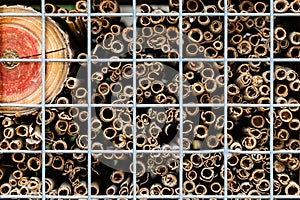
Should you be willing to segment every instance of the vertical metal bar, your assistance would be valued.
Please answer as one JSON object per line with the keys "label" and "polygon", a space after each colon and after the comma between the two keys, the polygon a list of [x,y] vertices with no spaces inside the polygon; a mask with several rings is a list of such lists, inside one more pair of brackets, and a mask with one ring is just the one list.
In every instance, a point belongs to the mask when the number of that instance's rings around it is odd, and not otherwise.
{"label": "vertical metal bar", "polygon": [[41,62],[42,68],[42,114],[42,139],[43,137],[42,144],[42,199],[45,200],[46,198],[45,190],[46,191],[45,186],[46,188],[45,181],[46,178],[45,161],[46,163],[45,158],[46,158],[45,153],[45,144],[46,146],[45,139],[45,102],[46,94],[45,96],[46,90],[45,92],[46,87],[45,80],[46,69],[46,64],[45,60],[46,56],[45,52],[46,50],[45,46],[46,44],[46,26],[45,7],[45,0],[41,0],[42,26],[42,64]]}
{"label": "vertical metal bar", "polygon": [[137,199],[136,194],[137,193],[136,188],[137,181],[136,178],[137,178],[136,173],[136,166],[137,162],[136,157],[137,157],[136,140],[136,136],[137,132],[136,127],[136,116],[137,112],[136,99],[136,87],[137,89],[136,80],[137,80],[136,73],[136,49],[137,29],[136,25],[137,21],[137,17],[136,14],[137,10],[136,0],[132,0],[132,4],[133,8],[132,7],[133,17],[133,55],[132,53],[133,59],[133,155],[132,161],[133,163],[133,200],[135,200]]}
{"label": "vertical metal bar", "polygon": [[228,118],[227,114],[228,106],[227,89],[228,81],[228,60],[227,62],[228,56],[228,50],[227,52],[228,44],[228,20],[227,22],[228,14],[228,9],[227,4],[228,0],[224,0],[224,84],[224,122],[225,120],[224,127],[224,199],[227,199],[228,193],[228,176],[227,167],[228,169],[227,162],[228,151],[227,134],[227,122]]}
{"label": "vertical metal bar", "polygon": [[274,101],[274,54],[274,13],[273,0],[270,0],[270,80],[270,128],[270,142],[269,140],[270,146],[270,186],[271,184],[270,191],[270,199],[273,199],[273,192],[274,187],[273,174],[273,164],[274,160],[273,147],[273,125],[274,121],[273,117]]}
{"label": "vertical metal bar", "polygon": [[179,125],[180,125],[179,129],[180,139],[180,152],[179,171],[179,199],[183,199],[183,152],[183,105],[183,63],[182,59],[183,55],[183,40],[182,42],[183,35],[182,28],[183,14],[182,16],[183,9],[182,2],[184,1],[179,1],[179,77],[180,75],[179,84],[179,105],[180,121]]}
{"label": "vertical metal bar", "polygon": [[91,165],[91,120],[91,112],[92,114],[91,105],[91,91],[92,91],[90,78],[91,78],[91,33],[91,4],[90,0],[87,1],[88,5],[88,9],[87,24],[87,57],[88,61],[87,66],[87,80],[88,86],[87,84],[88,90],[88,95],[87,99],[88,103],[88,182],[87,187],[88,185],[88,199],[91,199],[91,170],[92,172]]}

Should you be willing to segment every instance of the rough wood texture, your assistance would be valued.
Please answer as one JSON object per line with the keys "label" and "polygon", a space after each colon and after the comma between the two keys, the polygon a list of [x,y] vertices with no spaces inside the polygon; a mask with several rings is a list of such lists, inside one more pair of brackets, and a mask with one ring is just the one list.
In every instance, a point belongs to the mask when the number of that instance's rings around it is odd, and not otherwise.
{"label": "rough wood texture", "polygon": [[[42,62],[2,62],[0,65],[0,103],[31,104],[40,104],[42,100]],[[0,57],[9,59],[16,58],[41,59],[42,45],[42,22],[41,17],[10,17],[4,17],[0,18]],[[65,59],[73,57],[69,44],[68,36],[64,33],[52,19],[46,17],[46,27],[45,50],[47,59]],[[69,63],[65,62],[46,62],[46,73],[45,78],[46,82],[45,89],[46,93],[45,100],[48,104],[60,92],[69,70]],[[0,6],[0,13],[27,13],[32,14],[37,12],[31,8],[20,6]],[[0,107],[0,113],[12,115],[17,113],[22,114],[31,112],[33,108],[13,107]],[[61,51],[47,53],[59,49]]]}

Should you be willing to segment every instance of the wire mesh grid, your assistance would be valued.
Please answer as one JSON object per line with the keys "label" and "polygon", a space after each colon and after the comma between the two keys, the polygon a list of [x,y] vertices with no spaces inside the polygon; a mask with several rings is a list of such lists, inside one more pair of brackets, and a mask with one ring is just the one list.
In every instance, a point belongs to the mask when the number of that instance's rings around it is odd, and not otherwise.
{"label": "wire mesh grid", "polygon": [[[274,118],[274,109],[284,107],[299,107],[300,104],[280,104],[274,103],[274,80],[270,78],[270,103],[266,104],[258,104],[229,103],[227,95],[228,87],[228,62],[270,62],[270,77],[274,77],[275,62],[300,62],[295,58],[274,58],[274,41],[270,39],[270,54],[269,58],[229,58],[227,50],[228,46],[228,21],[224,19],[224,57],[215,59],[197,58],[184,58],[183,53],[183,32],[179,30],[179,55],[178,59],[160,58],[143,59],[137,58],[137,29],[136,21],[139,16],[179,16],[179,28],[181,30],[184,16],[220,16],[226,19],[229,16],[247,16],[251,17],[260,16],[270,16],[270,38],[274,37],[274,17],[286,17],[291,16],[295,17],[295,13],[274,13],[273,6],[274,2],[270,0],[270,13],[228,13],[228,0],[224,0],[224,13],[183,13],[183,9],[182,1],[179,1],[179,12],[174,14],[166,13],[161,14],[147,13],[137,13],[137,0],[132,0],[132,13],[104,14],[92,13],[91,2],[88,0],[88,6],[87,13],[50,14],[45,12],[45,0],[41,0],[41,14],[10,13],[0,13],[0,17],[16,16],[21,17],[28,17],[30,16],[41,17],[42,23],[42,38],[46,38],[46,17],[77,16],[82,16],[87,17],[87,30],[91,30],[91,18],[99,16],[128,17],[132,17],[133,31],[133,45],[132,58],[128,59],[112,59],[92,58],[91,32],[87,31],[87,59],[46,59],[45,40],[42,40],[42,52],[41,59],[15,59],[1,58],[0,62],[40,62],[42,65],[42,100],[41,104],[17,104],[1,103],[0,106],[19,107],[35,107],[41,109],[42,117],[42,138],[46,138],[46,108],[75,107],[87,109],[88,116],[87,123],[88,142],[86,150],[50,150],[46,148],[46,140],[42,139],[42,149],[37,151],[23,150],[3,150],[0,154],[18,153],[35,154],[37,153],[42,155],[41,175],[42,191],[42,195],[12,195],[0,196],[0,198],[5,199],[17,198],[24,199],[32,198],[49,199],[98,199],[96,198],[111,199],[125,198],[132,199],[150,199],[154,198],[165,199],[187,199],[192,198],[201,199],[230,199],[234,198],[261,199],[281,199],[285,198],[294,199],[299,199],[299,196],[291,195],[275,195],[273,185],[274,185],[273,172],[274,168],[273,164],[275,155],[284,153],[299,154],[298,150],[274,150],[273,146]],[[270,119],[269,150],[260,151],[258,150],[235,150],[229,149],[227,144],[228,140],[227,128],[228,124],[224,122],[224,148],[213,150],[184,150],[183,137],[183,116],[179,115],[179,122],[180,126],[179,133],[180,144],[178,150],[155,150],[155,153],[170,153],[179,155],[179,174],[178,179],[179,193],[176,195],[137,195],[137,170],[138,154],[152,154],[154,150],[138,150],[136,145],[137,137],[137,124],[133,123],[133,150],[92,150],[91,129],[92,110],[96,107],[132,108],[133,112],[133,122],[137,122],[136,116],[139,108],[152,107],[167,107],[163,104],[139,104],[136,97],[137,81],[136,68],[138,62],[179,62],[179,102],[176,104],[169,104],[168,107],[178,108],[180,113],[184,113],[184,108],[189,107],[219,107],[223,109],[224,121],[228,122],[228,109],[231,107],[245,107],[247,108],[270,107]],[[132,81],[133,89],[133,100],[132,104],[96,104],[92,102],[92,86],[90,81],[88,81],[87,88],[88,95],[86,104],[49,104],[45,102],[46,84],[45,76],[47,62],[87,62],[86,79],[90,79],[92,72],[92,62],[132,62],[133,66],[133,77]],[[72,196],[56,195],[54,196],[46,194],[46,153],[53,153],[57,154],[70,153],[82,153],[87,154],[87,186],[88,190],[86,196]],[[184,102],[183,95],[183,75],[184,63],[189,61],[216,62],[224,62],[224,101],[221,103],[191,104]],[[269,155],[270,160],[269,173],[270,190],[268,195],[244,195],[240,194],[232,195],[228,194],[228,157],[233,154],[264,154]],[[127,153],[132,155],[132,173],[133,191],[131,195],[97,195],[95,196],[91,194],[92,175],[92,154],[113,153],[118,154]],[[184,176],[183,174],[184,154],[205,154],[208,153],[222,153],[223,157],[224,173],[224,181],[223,186],[225,192],[221,195],[192,195],[184,194],[183,189]]]}

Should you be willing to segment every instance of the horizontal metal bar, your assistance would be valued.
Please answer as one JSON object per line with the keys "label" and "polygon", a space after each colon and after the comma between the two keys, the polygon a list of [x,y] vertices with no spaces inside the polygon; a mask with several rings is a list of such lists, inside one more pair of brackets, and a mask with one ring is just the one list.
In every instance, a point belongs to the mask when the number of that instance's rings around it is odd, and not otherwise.
{"label": "horizontal metal bar", "polygon": [[224,151],[224,149],[213,149],[209,150],[187,150],[189,151],[185,150],[181,151],[184,153],[182,154],[200,154],[215,153],[223,153]]}
{"label": "horizontal metal bar", "polygon": [[48,17],[78,17],[76,16],[84,17],[86,16],[87,18],[88,14],[89,13],[45,13],[45,16]]}
{"label": "horizontal metal bar", "polygon": [[[158,198],[163,199],[178,199],[180,195],[138,195],[135,197],[139,198],[156,199]],[[226,197],[235,199],[237,198],[258,199],[269,199],[271,195],[260,195],[262,196],[254,195],[253,196],[247,195],[243,195],[237,194],[239,195],[229,195]],[[53,195],[46,195],[46,198],[59,199],[88,199],[88,196],[80,196],[72,195],[68,196],[58,195],[57,196]],[[209,199],[214,198],[218,199],[222,199],[225,197],[222,195],[183,195],[183,198],[198,198]],[[1,198],[11,199],[16,198],[24,199],[31,198],[42,198],[42,196],[40,195],[2,195]],[[91,198],[110,198],[114,199],[123,198],[133,198],[133,196],[117,195],[92,195]],[[299,195],[274,195],[273,197],[277,199],[299,199],[300,197]]]}
{"label": "horizontal metal bar", "polygon": [[[43,62],[43,60],[41,59],[30,59],[26,58],[20,59],[6,59],[0,58],[0,62]],[[87,62],[90,60],[86,59],[45,59],[45,62]]]}
{"label": "horizontal metal bar", "polygon": [[[179,61],[188,62],[225,62],[225,58],[219,58],[215,59],[211,58],[186,58],[180,59],[158,58],[152,58],[150,59],[136,59],[137,63],[142,62],[181,62]],[[93,62],[97,62],[101,63],[102,62],[132,62],[133,60],[134,59],[110,58],[100,58],[96,59],[45,59],[45,62],[76,62],[85,63],[90,61]],[[270,58],[228,58],[227,61],[230,62],[270,62]],[[42,59],[6,59],[0,58],[0,62],[42,62]],[[274,62],[300,62],[300,58],[273,58]]]}
{"label": "horizontal metal bar", "polygon": [[[135,15],[140,16],[167,16],[165,17],[170,16],[178,16],[179,18],[179,13],[138,13]],[[224,13],[182,13],[182,16],[224,16]]]}
{"label": "horizontal metal bar", "polygon": [[273,195],[274,199],[298,199],[299,200],[300,199],[300,195]]}
{"label": "horizontal metal bar", "polygon": [[[133,150],[128,150],[118,149],[112,150],[106,149],[108,150],[103,149],[105,150],[91,150],[91,153],[94,154],[132,154]],[[217,153],[222,153],[224,149],[214,149],[212,150],[183,150],[184,155],[185,154],[198,154]],[[65,154],[82,153],[86,154],[89,152],[86,150],[45,150],[46,153],[57,154]],[[136,152],[140,154],[167,153],[179,154],[181,152],[178,150],[136,150]],[[42,153],[42,150],[30,151],[32,150],[1,150],[0,154],[20,153],[35,154]]]}
{"label": "horizontal metal bar", "polygon": [[[120,149],[112,150],[106,149],[108,150],[91,150],[92,155],[93,154],[123,154],[121,153],[128,154],[132,154],[133,150],[124,150]],[[213,149],[211,150],[183,150],[184,155],[185,154],[198,154],[217,153],[222,153],[225,151],[222,149]],[[46,153],[59,154],[65,154],[82,153],[86,154],[89,152],[86,150],[45,150]],[[234,150],[228,149],[228,153],[235,154],[270,154],[270,151],[262,151],[240,150]],[[179,154],[180,150],[136,150],[137,153],[142,154],[163,153],[168,153]],[[1,150],[0,154],[22,153],[31,154],[38,154],[42,153],[42,150],[34,150],[36,151],[29,150],[25,150],[21,149],[23,150]],[[276,154],[300,154],[300,150],[274,150],[273,153]]]}
{"label": "horizontal metal bar", "polygon": [[[40,17],[43,15],[40,13],[0,13],[0,17]],[[133,15],[132,13],[128,13],[124,12],[125,13],[91,13],[91,17],[107,17],[111,16],[118,17],[132,17]],[[46,18],[47,17],[69,17],[84,16],[88,16],[88,13],[45,13]],[[228,16],[248,16],[252,17],[265,16],[269,16],[272,14],[270,13],[228,13]],[[217,16],[224,17],[224,13],[220,12],[221,13],[205,13],[201,12],[203,13],[182,13],[182,16]],[[179,16],[179,13],[136,13],[136,16]],[[274,13],[274,16],[281,17],[299,17],[300,13]]]}
{"label": "horizontal metal bar", "polygon": [[[47,108],[62,108],[75,107],[84,108],[88,107],[88,104],[45,104],[46,109]],[[40,104],[20,104],[6,103],[2,103],[1,102],[0,107],[23,107],[36,108],[40,108],[43,106]],[[202,104],[196,103],[183,103],[182,105],[185,107],[223,107],[226,105],[222,104],[216,104],[206,103]],[[134,104],[114,104],[109,103],[105,104],[91,104],[91,106],[96,108],[99,107],[110,107],[123,108],[121,107],[132,108]],[[233,103],[229,103],[225,106],[230,107],[255,107],[253,108],[260,107],[270,107],[270,104],[247,104]],[[151,107],[179,107],[179,104],[137,104],[136,107],[140,108]],[[300,107],[300,104],[274,104],[274,107]]]}
{"label": "horizontal metal bar", "polygon": [[232,198],[234,199],[238,198],[247,199],[270,199],[270,195],[260,195],[262,196],[256,195],[251,196],[249,195],[243,195],[239,194],[237,195],[227,195],[228,198]]}
{"label": "horizontal metal bar", "polygon": [[[91,150],[91,153],[94,154],[132,154],[133,150],[124,150],[120,149],[112,150],[106,149],[108,150]],[[225,151],[222,149],[213,149],[211,150],[183,150],[184,155],[185,154],[199,154],[218,153],[222,153]],[[46,153],[57,154],[65,154],[82,153],[86,154],[89,152],[86,150],[45,150]],[[169,153],[178,154],[181,152],[178,150],[136,150],[137,153],[140,154],[167,153],[165,154]],[[238,150],[234,150],[228,149],[228,153],[235,154],[270,154],[270,151],[261,151],[241,150],[243,151]],[[22,153],[31,154],[41,154],[43,150],[38,150],[34,151],[30,150],[1,150],[0,154]],[[276,154],[300,154],[300,150],[274,150],[273,153]]]}
{"label": "horizontal metal bar", "polygon": [[273,104],[273,107],[300,107],[300,104]]}
{"label": "horizontal metal bar", "polygon": [[[243,151],[237,150],[232,150],[228,149],[229,154],[230,153],[239,154],[270,154],[270,151],[249,151],[241,150]],[[273,150],[273,154],[290,154],[288,153],[295,154],[300,154],[300,150]]]}
{"label": "horizontal metal bar", "polygon": [[[165,199],[178,199],[180,195],[136,195],[137,198],[158,199],[156,198]],[[57,199],[88,199],[88,196],[82,196],[72,195],[68,196],[62,195],[45,195],[46,198]],[[228,195],[228,198],[234,198],[265,199],[270,198],[270,196],[268,195],[260,195],[262,196],[254,195],[253,196],[247,195],[242,195],[238,194],[240,195]],[[184,195],[181,197],[186,198],[197,198],[210,199],[212,198],[221,199],[225,197],[222,195]],[[130,195],[92,195],[91,198],[109,198],[113,199],[124,198],[130,199],[134,197]],[[34,198],[41,198],[41,196],[39,195],[4,195],[0,197],[2,198],[5,197],[6,199],[21,198],[19,199]],[[299,199],[300,196],[295,195],[295,196],[274,195],[275,198],[284,199],[282,198]]]}
{"label": "horizontal metal bar", "polygon": [[287,154],[291,153],[292,154],[300,154],[300,150],[273,150],[273,153],[276,154]]}
{"label": "horizontal metal bar", "polygon": [[[47,108],[71,108],[69,107],[87,108],[89,104],[45,104],[46,109]],[[91,104],[92,107],[97,108],[103,107],[126,108],[133,108],[133,104],[114,104],[108,103],[106,104]],[[206,104],[190,103],[192,104],[185,103],[184,102],[183,107],[192,107],[190,108],[197,107],[201,108],[219,107],[223,107],[226,105],[222,104],[209,104],[211,103]],[[42,104],[20,104],[2,103],[1,102],[0,107],[15,107],[42,108]],[[139,108],[155,107],[160,108],[168,107],[179,108],[179,104],[137,104],[136,107]],[[259,107],[270,107],[270,104],[245,104],[229,103],[225,106],[230,107],[245,107],[243,108],[250,107],[256,108]],[[278,108],[285,107],[300,107],[300,104],[274,104],[274,107]]]}
{"label": "horizontal metal bar", "polygon": [[[150,59],[136,59],[137,63],[140,62],[181,62],[179,61],[187,62],[191,61],[208,62],[225,62],[225,58],[216,58],[218,59],[210,58],[185,58],[179,59],[159,58],[152,58]],[[230,62],[270,62],[270,58],[228,58],[227,61]],[[273,58],[274,62],[300,62],[300,58]],[[132,59],[104,59],[100,58],[102,59],[91,59],[92,62],[108,62],[119,61],[124,60],[124,62],[128,61],[132,61]],[[46,59],[46,61],[51,62],[49,61],[55,62],[55,60]],[[63,61],[68,61],[71,60],[72,61],[76,59],[66,59]],[[84,61],[77,59],[75,60],[80,60],[77,62],[84,62]],[[62,61],[64,60],[62,59],[57,59],[58,61]]]}
{"label": "horizontal metal bar", "polygon": [[[273,16],[282,17],[300,17],[300,13],[274,13]],[[276,22],[276,19],[275,20]]]}
{"label": "horizontal metal bar", "polygon": [[179,104],[136,104],[137,109],[138,108],[153,107],[161,108],[161,107],[165,108],[163,107],[179,107]]}
{"label": "horizontal metal bar", "polygon": [[[178,154],[181,152],[178,150],[137,150],[135,151],[139,154],[155,154],[159,153],[164,154]],[[186,154],[199,154],[216,153],[222,153],[223,151],[223,149],[215,149],[213,150],[183,150],[183,153]],[[119,149],[121,150],[91,150],[91,153],[94,154],[106,153],[110,153],[123,154],[121,153],[128,154],[132,154],[133,150],[125,150]]]}
{"label": "horizontal metal bar", "polygon": [[230,107],[268,107],[271,105],[269,104],[247,104],[233,103],[228,103],[227,106]]}

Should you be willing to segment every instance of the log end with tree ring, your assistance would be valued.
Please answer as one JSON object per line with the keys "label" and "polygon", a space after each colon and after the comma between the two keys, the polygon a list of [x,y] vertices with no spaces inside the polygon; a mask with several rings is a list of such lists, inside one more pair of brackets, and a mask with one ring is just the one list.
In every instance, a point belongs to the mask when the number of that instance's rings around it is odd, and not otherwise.
{"label": "log end with tree ring", "polygon": [[[40,62],[20,62],[3,62],[0,67],[2,77],[7,77],[2,80],[3,87],[0,92],[0,102],[5,103],[30,104],[40,104],[42,95],[42,75],[41,73],[42,67]],[[10,41],[9,43],[1,44],[1,58],[27,58],[36,59],[41,57],[35,54],[41,54],[42,32],[42,23],[40,19],[35,17],[13,17],[4,18],[0,20],[1,28],[0,34],[2,39],[1,41]],[[45,50],[47,59],[68,59],[72,57],[72,53],[69,45],[69,41],[68,37],[51,18],[47,17],[46,20],[47,24],[46,33],[46,42]],[[46,62],[46,73],[45,77],[46,81],[46,92],[45,99],[46,103],[52,102],[56,96],[62,89],[69,70],[69,62]],[[1,6],[0,9],[1,13],[12,13],[39,14],[31,8],[20,6]],[[33,112],[36,108],[20,107],[0,107],[0,113],[4,113],[7,115],[24,114],[28,114]],[[15,40],[14,37],[22,38],[22,40]],[[46,52],[56,51],[52,53],[48,53]]]}

